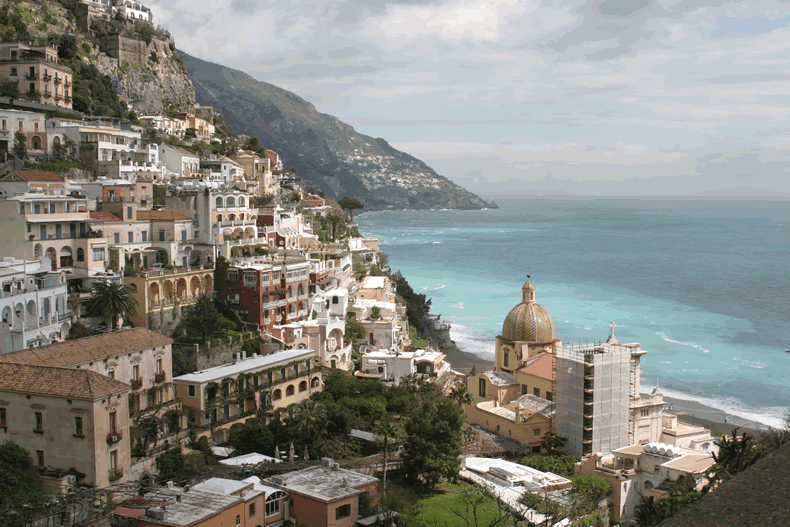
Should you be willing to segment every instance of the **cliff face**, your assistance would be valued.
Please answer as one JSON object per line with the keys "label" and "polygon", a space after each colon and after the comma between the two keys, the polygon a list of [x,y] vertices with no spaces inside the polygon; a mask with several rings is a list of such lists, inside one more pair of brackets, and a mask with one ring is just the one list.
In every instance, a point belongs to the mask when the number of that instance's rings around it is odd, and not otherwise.
{"label": "cliff face", "polygon": [[291,92],[254,79],[245,73],[182,54],[195,90],[197,103],[209,105],[222,112],[224,121],[238,133],[258,136],[263,145],[279,153],[289,167],[296,167],[305,184],[317,186],[336,199],[345,196],[356,197],[364,202],[367,210],[388,208],[411,209],[446,208],[463,208],[476,209],[488,206],[482,199],[440,175],[423,162],[390,146],[384,139],[374,138],[358,133],[350,126],[330,115],[319,113],[313,105]]}

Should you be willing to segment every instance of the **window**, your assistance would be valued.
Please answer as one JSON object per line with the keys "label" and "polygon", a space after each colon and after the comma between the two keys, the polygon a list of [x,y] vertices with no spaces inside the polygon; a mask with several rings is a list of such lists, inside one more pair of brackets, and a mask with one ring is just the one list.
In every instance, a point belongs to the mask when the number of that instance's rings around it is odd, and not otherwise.
{"label": "window", "polygon": [[43,431],[43,416],[42,412],[35,412],[35,420],[36,426],[35,430],[38,431]]}
{"label": "window", "polygon": [[248,515],[251,516],[255,516],[255,503],[250,503],[249,506],[248,511]]}
{"label": "window", "polygon": [[540,429],[536,429],[538,428],[534,429],[534,436],[538,437],[539,435],[540,437],[540,431],[541,433]]}
{"label": "window", "polygon": [[228,280],[235,281],[239,280],[238,279],[238,271],[236,270],[229,270],[228,273]]}
{"label": "window", "polygon": [[56,211],[56,204],[53,202],[52,201],[49,205],[49,212],[50,214],[54,214]]}
{"label": "window", "polygon": [[110,467],[113,471],[117,470],[117,465],[118,467],[117,460],[117,451],[111,451],[110,454]]}
{"label": "window", "polygon": [[120,233],[115,233],[114,236],[114,243],[118,244],[119,242],[120,244]]}
{"label": "window", "polygon": [[337,296],[333,296],[332,300],[332,304],[335,305],[339,303],[339,297]]}
{"label": "window", "polygon": [[482,379],[479,379],[479,396],[481,397],[485,397],[486,393],[486,383],[485,379],[480,378]]}
{"label": "window", "polygon": [[133,219],[133,208],[131,207],[127,207],[127,218],[125,218],[129,220]]}
{"label": "window", "polygon": [[147,241],[147,231],[142,231],[141,235],[142,237],[142,241],[145,242]]}
{"label": "window", "polygon": [[257,286],[257,274],[255,273],[244,273],[244,285],[247,287],[253,287]]}
{"label": "window", "polygon": [[280,499],[275,501],[267,502],[266,505],[266,516],[271,516],[280,513]]}
{"label": "window", "polygon": [[109,413],[109,423],[110,433],[114,435],[116,433],[117,429],[117,412],[114,411]]}
{"label": "window", "polygon": [[339,520],[343,518],[349,517],[351,514],[351,504],[347,504],[336,508],[336,520]]}
{"label": "window", "polygon": [[127,233],[128,243],[133,243],[134,241],[134,233],[133,231]]}
{"label": "window", "polygon": [[241,524],[241,519],[240,515],[237,515],[236,518],[236,526],[239,527]]}
{"label": "window", "polygon": [[37,458],[38,466],[42,467],[45,465],[44,456],[44,452],[41,450],[37,450]]}
{"label": "window", "polygon": [[156,362],[156,372],[157,374],[161,374],[162,372],[162,359],[157,359]]}
{"label": "window", "polygon": [[82,417],[75,417],[75,436],[83,436],[83,424]]}
{"label": "window", "polygon": [[103,261],[105,258],[105,249],[103,248],[93,248],[93,261]]}
{"label": "window", "polygon": [[509,367],[509,354],[506,350],[503,355],[503,364],[505,367]]}
{"label": "window", "polygon": [[196,387],[192,385],[189,385],[188,390],[188,395],[191,397],[195,397],[196,395]]}
{"label": "window", "polygon": [[34,214],[41,214],[41,205],[37,203],[35,204],[34,205]]}
{"label": "window", "polygon": [[159,231],[159,241],[165,241],[165,231]]}
{"label": "window", "polygon": [[139,365],[134,365],[133,368],[133,380],[139,380],[140,376],[139,367]]}
{"label": "window", "polygon": [[273,400],[278,400],[282,398],[282,393],[280,389],[276,389],[273,394]]}
{"label": "window", "polygon": [[6,409],[4,408],[0,408],[0,427],[7,427],[7,416]]}
{"label": "window", "polygon": [[545,398],[550,401],[553,401],[553,393],[548,391],[546,392],[546,396]]}
{"label": "window", "polygon": [[522,384],[522,391],[521,389],[522,395],[525,395],[529,393],[528,387],[526,384]]}
{"label": "window", "polygon": [[538,388],[534,388],[533,391],[534,395],[538,397],[540,397],[540,389]]}
{"label": "window", "polygon": [[181,231],[181,240],[184,242],[188,241],[187,240],[187,231],[186,229]]}
{"label": "window", "polygon": [[115,374],[113,370],[110,370],[107,375],[110,379],[115,379]]}
{"label": "window", "polygon": [[11,69],[10,75],[12,76],[16,76],[18,75],[17,68],[16,66],[12,66]]}
{"label": "window", "polygon": [[642,417],[646,417],[650,415],[649,409],[642,409],[641,411],[641,415]]}

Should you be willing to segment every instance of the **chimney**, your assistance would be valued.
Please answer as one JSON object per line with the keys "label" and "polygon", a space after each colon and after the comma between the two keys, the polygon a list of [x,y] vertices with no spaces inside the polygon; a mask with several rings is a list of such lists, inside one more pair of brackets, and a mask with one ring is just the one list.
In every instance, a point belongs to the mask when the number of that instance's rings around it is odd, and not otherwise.
{"label": "chimney", "polygon": [[329,468],[331,468],[333,464],[333,459],[328,457],[327,457],[320,459],[320,465]]}

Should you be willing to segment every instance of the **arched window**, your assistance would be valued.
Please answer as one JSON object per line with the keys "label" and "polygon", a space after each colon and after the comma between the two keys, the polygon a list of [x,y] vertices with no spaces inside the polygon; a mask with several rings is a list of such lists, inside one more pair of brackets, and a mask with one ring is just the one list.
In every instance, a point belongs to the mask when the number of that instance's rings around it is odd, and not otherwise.
{"label": "arched window", "polygon": [[273,393],[273,400],[280,400],[282,397],[282,393],[280,389],[276,389]]}
{"label": "arched window", "polygon": [[61,145],[61,141],[60,137],[56,136],[55,136],[52,143],[53,145],[53,147],[58,147]]}
{"label": "arched window", "polygon": [[231,196],[232,197],[228,197],[226,201],[226,206],[229,207],[234,207],[236,206],[236,202],[235,198]]}
{"label": "arched window", "polygon": [[509,353],[506,351],[504,351],[503,356],[503,364],[505,367],[509,367]]}
{"label": "arched window", "polygon": [[289,385],[286,389],[286,396],[291,396],[294,394],[295,390],[293,385]]}
{"label": "arched window", "polygon": [[42,149],[41,144],[42,146],[41,138],[38,136],[33,136],[31,139],[31,149],[34,150],[40,150]]}
{"label": "arched window", "polygon": [[241,207],[245,207],[246,204],[245,199],[244,197],[240,197],[238,201],[238,206]]}
{"label": "arched window", "polygon": [[481,397],[485,397],[486,395],[486,380],[480,377],[479,382],[479,396]]}
{"label": "arched window", "polygon": [[644,484],[644,489],[645,491],[649,491],[652,490],[653,486],[652,482],[648,481],[645,481]]}
{"label": "arched window", "polygon": [[299,392],[303,392],[307,390],[307,382],[305,381],[301,381],[299,385]]}
{"label": "arched window", "polygon": [[216,207],[219,208],[223,207],[224,205],[222,197],[217,197],[216,200]]}
{"label": "arched window", "polygon": [[339,297],[337,296],[333,296],[332,300],[332,304],[336,305],[337,304],[339,303]]}
{"label": "arched window", "polygon": [[539,430],[541,429],[535,428],[533,434],[534,432],[534,436],[540,436],[541,431]]}
{"label": "arched window", "polygon": [[320,381],[318,377],[314,377],[311,381],[311,386],[312,388],[316,388],[319,387],[320,383]]}
{"label": "arched window", "polygon": [[496,431],[499,432],[500,430],[500,425],[497,425],[496,427]]}
{"label": "arched window", "polygon": [[84,253],[84,249],[82,248],[78,248],[77,251],[77,262],[84,262],[85,260]]}

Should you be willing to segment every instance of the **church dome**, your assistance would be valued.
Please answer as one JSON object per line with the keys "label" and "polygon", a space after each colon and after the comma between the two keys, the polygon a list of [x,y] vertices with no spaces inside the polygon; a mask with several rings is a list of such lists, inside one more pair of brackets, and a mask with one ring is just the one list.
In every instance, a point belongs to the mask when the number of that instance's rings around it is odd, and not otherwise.
{"label": "church dome", "polygon": [[502,333],[502,338],[507,341],[536,342],[548,342],[555,339],[553,320],[549,312],[535,301],[535,286],[529,280],[522,288],[522,302],[514,307],[507,315],[503,324]]}

